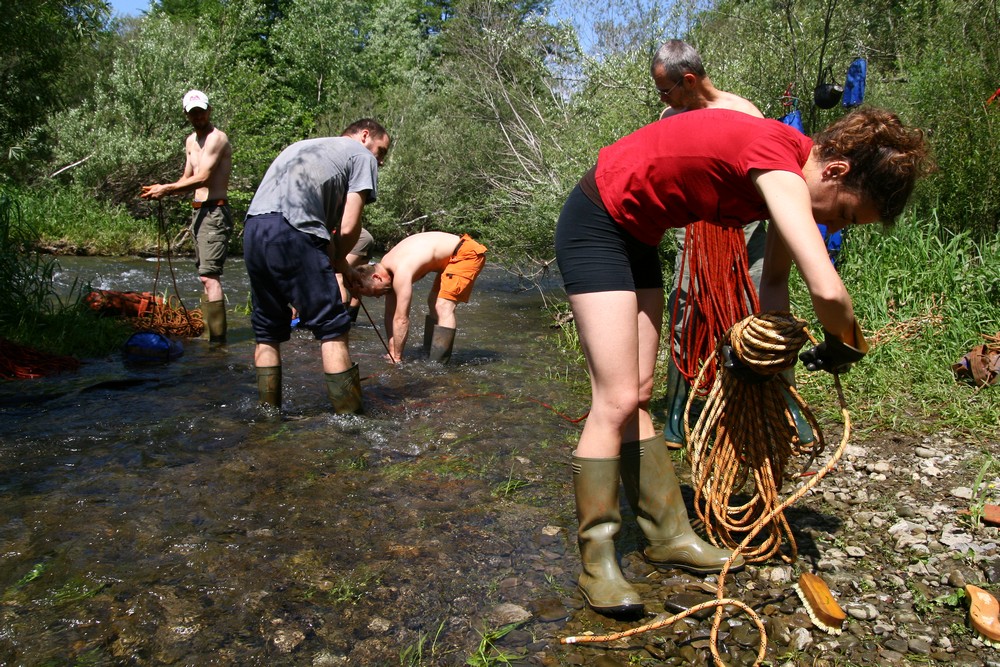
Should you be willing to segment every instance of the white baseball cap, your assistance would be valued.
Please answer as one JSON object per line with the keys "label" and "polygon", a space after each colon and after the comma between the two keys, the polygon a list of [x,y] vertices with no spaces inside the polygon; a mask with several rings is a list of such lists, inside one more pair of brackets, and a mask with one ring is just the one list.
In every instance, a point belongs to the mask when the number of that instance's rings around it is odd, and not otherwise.
{"label": "white baseball cap", "polygon": [[184,95],[183,102],[183,106],[185,113],[189,112],[193,109],[196,108],[209,109],[209,102],[207,96],[202,91],[196,90],[190,90]]}

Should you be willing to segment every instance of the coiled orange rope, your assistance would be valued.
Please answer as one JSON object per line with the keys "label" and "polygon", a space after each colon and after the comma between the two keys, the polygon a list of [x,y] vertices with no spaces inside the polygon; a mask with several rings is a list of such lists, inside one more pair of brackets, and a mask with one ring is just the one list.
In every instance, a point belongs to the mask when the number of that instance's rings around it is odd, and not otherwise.
{"label": "coiled orange rope", "polygon": [[[797,545],[783,513],[773,511],[780,503],[779,496],[791,457],[807,457],[806,468],[824,448],[825,442],[816,419],[794,387],[781,373],[794,367],[800,350],[809,339],[804,321],[782,312],[768,312],[742,320],[733,327],[721,343],[729,342],[740,360],[753,371],[771,378],[759,384],[746,383],[724,369],[717,374],[703,411],[694,427],[686,430],[697,514],[704,523],[708,539],[717,546],[735,548],[746,534],[766,516],[771,517],[759,532],[763,534],[762,541],[742,553],[747,562],[763,562],[779,553],[783,541],[787,542],[790,553],[780,554],[783,561],[792,562],[797,558]],[[800,442],[789,402],[796,405],[813,430],[815,438],[809,445]],[[752,494],[744,501],[735,498],[752,485]]]}
{"label": "coiled orange rope", "polygon": [[81,363],[75,357],[47,353],[0,337],[0,378],[7,379],[35,379],[77,369]]}
{"label": "coiled orange rope", "polygon": [[756,289],[749,275],[749,262],[743,228],[729,228],[703,221],[686,226],[684,249],[679,269],[682,276],[687,268],[689,279],[686,285],[679,285],[678,290],[686,293],[681,310],[677,301],[670,315],[670,331],[674,331],[677,324],[682,323],[682,331],[678,349],[672,345],[671,351],[675,365],[690,385],[698,376],[703,384],[693,384],[696,388],[705,389],[713,385],[716,370],[714,364],[705,369],[704,362],[712,359],[718,341],[732,325],[760,309]]}

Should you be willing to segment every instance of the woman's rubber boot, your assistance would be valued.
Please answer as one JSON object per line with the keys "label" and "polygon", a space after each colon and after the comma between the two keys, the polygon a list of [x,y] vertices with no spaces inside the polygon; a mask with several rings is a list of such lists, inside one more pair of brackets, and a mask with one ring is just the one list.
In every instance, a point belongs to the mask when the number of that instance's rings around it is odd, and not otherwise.
{"label": "woman's rubber boot", "polygon": [[425,315],[425,323],[423,337],[423,349],[424,353],[429,355],[431,348],[433,337],[433,331],[436,324],[436,319],[430,315]]}
{"label": "woman's rubber boot", "polygon": [[213,343],[225,343],[227,334],[227,318],[224,300],[212,301],[206,301],[203,295],[201,302],[201,308],[209,339]]}
{"label": "woman's rubber boot", "polygon": [[[647,561],[656,566],[668,568],[677,568],[698,574],[719,573],[733,551],[717,548],[701,539],[691,527],[681,491],[668,450],[661,437],[658,435],[644,440],[625,443],[621,451],[621,475],[626,495],[632,507],[636,509],[637,522],[650,544],[642,551]],[[742,570],[745,564],[742,557],[737,557],[729,571],[736,572]]]}
{"label": "woman's rubber boot", "polygon": [[256,372],[260,404],[280,409],[282,397],[282,366],[274,366],[272,367],[257,367]]}
{"label": "woman's rubber boot", "polygon": [[667,414],[663,434],[663,438],[668,448],[673,449],[680,449],[685,446],[684,415],[688,392],[688,385],[686,379],[679,371],[672,358],[668,363],[666,403]]}
{"label": "woman's rubber boot", "polygon": [[432,338],[428,357],[430,361],[439,362],[446,365],[450,360],[455,337],[456,329],[434,325]]}
{"label": "woman's rubber boot", "polygon": [[328,397],[335,413],[340,414],[354,413],[359,414],[363,412],[362,396],[358,364],[354,363],[352,367],[345,371],[337,373],[325,373]]}
{"label": "woman's rubber boot", "polygon": [[621,516],[619,506],[619,481],[620,461],[619,457],[594,459],[578,457],[574,455],[572,461],[577,516],[579,521],[578,541],[582,565],[582,572],[577,583],[588,604],[597,612],[608,615],[631,615],[640,613],[644,608],[639,595],[623,576],[617,560],[614,539],[621,527]]}

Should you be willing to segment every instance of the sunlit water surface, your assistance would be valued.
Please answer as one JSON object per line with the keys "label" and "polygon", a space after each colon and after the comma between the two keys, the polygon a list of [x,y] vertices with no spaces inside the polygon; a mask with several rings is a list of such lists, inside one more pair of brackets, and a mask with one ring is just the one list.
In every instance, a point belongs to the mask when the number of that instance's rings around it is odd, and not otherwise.
{"label": "sunlit water surface", "polygon": [[[545,595],[547,560],[562,559],[568,539],[551,540],[550,524],[573,526],[567,459],[579,427],[569,421],[587,407],[582,396],[568,396],[560,375],[583,372],[560,357],[541,295],[495,267],[483,273],[471,301],[458,309],[459,331],[451,365],[439,366],[416,358],[422,335],[427,279],[415,304],[409,350],[414,360],[393,368],[383,361],[383,345],[363,312],[351,336],[352,354],[360,364],[367,415],[335,417],[328,410],[317,344],[307,332],[295,331],[284,352],[284,411],[279,419],[258,409],[251,336],[245,310],[250,292],[241,260],[230,260],[224,277],[230,327],[229,345],[215,350],[202,340],[184,340],[184,356],[166,365],[128,366],[118,354],[85,363],[79,372],[47,379],[0,383],[0,665],[152,664],[309,664],[395,665],[423,650],[426,664],[463,664],[479,642],[487,612],[508,598],[523,605]],[[57,281],[64,290],[76,280],[103,289],[174,291],[169,266],[133,259],[63,258]],[[173,263],[180,295],[190,308],[197,307],[200,286],[187,259]],[[368,312],[381,323],[381,301],[368,301]],[[548,583],[572,588],[571,578]]]}

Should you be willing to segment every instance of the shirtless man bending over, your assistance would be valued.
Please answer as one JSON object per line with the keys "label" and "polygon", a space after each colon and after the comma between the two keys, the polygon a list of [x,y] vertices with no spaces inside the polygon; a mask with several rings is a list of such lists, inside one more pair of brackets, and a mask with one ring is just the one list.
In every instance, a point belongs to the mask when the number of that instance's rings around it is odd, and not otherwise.
{"label": "shirtless man bending over", "polygon": [[446,363],[450,358],[454,340],[457,320],[455,314],[457,303],[468,303],[476,278],[483,269],[487,248],[468,236],[434,231],[416,234],[403,239],[377,263],[359,268],[360,283],[352,287],[362,295],[376,297],[386,296],[385,323],[389,352],[388,359],[395,364],[401,361],[410,326],[410,311],[414,284],[429,273],[436,275],[428,297],[428,314],[425,321],[424,346],[431,360]]}

